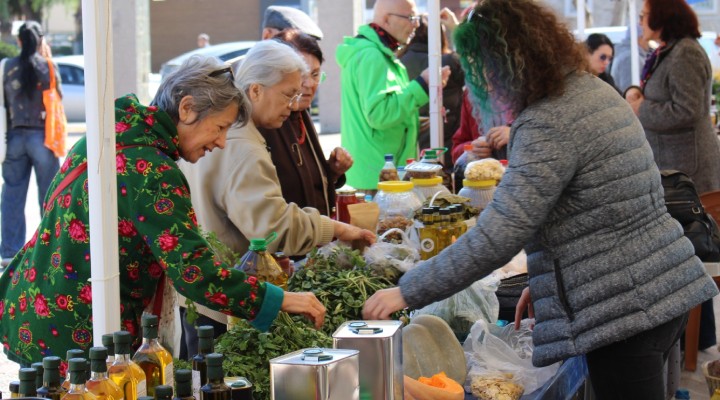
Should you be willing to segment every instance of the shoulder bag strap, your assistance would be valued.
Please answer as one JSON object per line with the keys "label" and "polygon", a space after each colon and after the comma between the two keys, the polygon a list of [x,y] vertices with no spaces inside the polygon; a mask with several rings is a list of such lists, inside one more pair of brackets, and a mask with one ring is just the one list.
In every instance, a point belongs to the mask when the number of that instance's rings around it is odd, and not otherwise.
{"label": "shoulder bag strap", "polygon": [[[49,210],[50,206],[60,193],[84,172],[87,170],[87,161],[84,161],[77,166],[65,176],[52,193],[45,205],[45,209],[46,213]],[[121,146],[116,149],[116,152],[129,148],[134,147],[139,147],[143,145],[128,145],[126,146]]]}

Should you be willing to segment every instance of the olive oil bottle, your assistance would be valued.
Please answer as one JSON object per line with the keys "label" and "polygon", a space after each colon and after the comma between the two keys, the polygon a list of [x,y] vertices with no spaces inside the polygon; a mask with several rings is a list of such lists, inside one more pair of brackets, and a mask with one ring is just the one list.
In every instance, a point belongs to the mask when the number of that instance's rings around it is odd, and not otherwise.
{"label": "olive oil bottle", "polygon": [[[69,364],[69,360],[73,358],[84,358],[85,355],[83,350],[77,349],[69,349],[66,354],[66,360]],[[65,392],[69,391],[71,383],[70,381],[71,373],[68,367],[66,370],[66,376],[62,386]]]}
{"label": "olive oil bottle", "polygon": [[172,355],[158,342],[158,330],[159,320],[157,316],[149,314],[144,314],[141,320],[143,340],[141,345],[133,356],[132,361],[141,367],[145,374],[147,381],[147,395],[154,396],[155,387],[161,385],[168,385],[172,386],[174,382],[173,375],[173,362]]}
{"label": "olive oil bottle", "polygon": [[223,355],[218,353],[211,353],[206,356],[208,383],[201,387],[201,395],[199,400],[231,400],[231,389],[224,383],[224,375],[222,367]]}
{"label": "olive oil bottle", "polygon": [[172,400],[173,398],[173,387],[168,385],[159,385],[154,388],[155,396],[155,400]]}
{"label": "olive oil bottle", "polygon": [[147,394],[147,384],[145,374],[142,368],[132,361],[130,355],[130,348],[132,340],[130,333],[126,331],[119,331],[114,333],[113,338],[115,349],[115,360],[108,371],[110,379],[118,385],[123,391],[123,396],[125,400],[135,400]]}
{"label": "olive oil bottle", "polygon": [[420,230],[420,254],[423,261],[431,258],[437,254],[438,242],[438,238],[437,229],[435,228],[432,208],[424,208],[422,211],[422,220],[423,226]]}
{"label": "olive oil bottle", "polygon": [[175,396],[174,400],[199,400],[199,397],[193,397],[193,385],[192,372],[187,369],[182,369],[175,372],[175,381],[176,385],[175,392],[176,396]]}
{"label": "olive oil bottle", "polygon": [[84,358],[72,358],[68,360],[68,372],[70,373],[71,381],[70,390],[63,396],[61,400],[95,400],[96,396],[88,391],[85,386],[87,374],[87,360]]}
{"label": "olive oil bottle", "polygon": [[37,389],[37,396],[53,400],[60,400],[66,392],[61,385],[61,380],[59,370],[61,361],[60,357],[51,356],[43,358],[43,366],[44,370],[43,375],[43,385]]}
{"label": "olive oil bottle", "polygon": [[108,370],[114,361],[114,352],[113,333],[108,334],[104,334],[101,338],[102,344],[107,350],[108,356],[106,362]]}
{"label": "olive oil bottle", "polygon": [[209,325],[204,325],[197,328],[198,344],[198,354],[194,355],[192,361],[192,394],[196,399],[200,399],[200,388],[207,383],[207,371],[206,356],[209,354],[214,352],[214,344],[213,340],[214,336],[214,328]]}
{"label": "olive oil bottle", "polygon": [[31,363],[31,367],[35,369],[36,371],[35,388],[38,389],[43,386],[44,368],[42,362]]}
{"label": "olive oil bottle", "polygon": [[36,397],[36,389],[35,384],[36,372],[35,368],[21,368],[18,375],[20,383],[18,397]]}
{"label": "olive oil bottle", "polygon": [[105,347],[93,347],[89,349],[91,376],[86,385],[87,390],[96,395],[98,400],[123,400],[125,394],[116,383],[109,379],[107,365],[106,363],[108,351]]}

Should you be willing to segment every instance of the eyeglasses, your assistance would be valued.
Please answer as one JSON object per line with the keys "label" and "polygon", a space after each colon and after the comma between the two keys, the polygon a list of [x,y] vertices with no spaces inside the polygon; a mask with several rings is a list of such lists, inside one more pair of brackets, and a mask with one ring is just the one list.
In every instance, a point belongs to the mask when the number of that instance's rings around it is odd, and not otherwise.
{"label": "eyeglasses", "polygon": [[234,80],[234,74],[231,67],[229,66],[212,72],[207,76],[212,78],[216,77],[225,73],[230,73],[230,77]]}
{"label": "eyeglasses", "polygon": [[638,14],[639,23],[643,21],[645,17],[645,13],[642,12]]}
{"label": "eyeglasses", "polygon": [[392,13],[388,13],[388,15],[394,16],[402,18],[409,20],[412,24],[415,24],[420,22],[421,16],[415,15],[405,15]]}
{"label": "eyeglasses", "polygon": [[309,76],[311,80],[312,80],[317,84],[323,83],[326,79],[326,75],[325,71],[313,71],[315,72],[311,72]]}
{"label": "eyeglasses", "polygon": [[605,55],[607,54],[603,54],[599,57],[602,62],[608,61],[611,62],[613,61],[613,57],[611,56]]}
{"label": "eyeglasses", "polygon": [[292,96],[289,96],[281,92],[281,94],[285,97],[288,102],[288,107],[292,109],[294,104],[295,105],[299,104],[300,100],[302,97],[302,92],[299,92]]}

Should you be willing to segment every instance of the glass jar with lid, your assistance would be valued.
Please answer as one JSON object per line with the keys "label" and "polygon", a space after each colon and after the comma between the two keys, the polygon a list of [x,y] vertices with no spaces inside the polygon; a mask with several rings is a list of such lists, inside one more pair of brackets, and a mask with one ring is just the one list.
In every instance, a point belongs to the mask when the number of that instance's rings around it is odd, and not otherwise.
{"label": "glass jar with lid", "polygon": [[470,198],[470,204],[475,207],[480,211],[482,211],[492,199],[496,186],[496,180],[475,180],[463,179],[463,187],[457,195]]}
{"label": "glass jar with lid", "polygon": [[350,223],[350,217],[348,209],[348,204],[354,204],[358,203],[355,189],[347,187],[343,187],[336,191],[336,212],[337,220],[341,222]]}
{"label": "glass jar with lid", "polygon": [[427,199],[431,199],[437,192],[450,193],[450,191],[442,183],[444,182],[440,176],[435,176],[431,178],[412,178],[411,181],[414,185],[413,190],[420,200],[421,202],[425,202]]}
{"label": "glass jar with lid", "polygon": [[413,191],[414,183],[403,181],[388,181],[378,183],[378,191],[374,199],[378,206],[380,212],[378,226],[378,234],[380,235],[392,228],[398,228],[404,231],[413,226],[413,218],[415,211],[421,207],[422,203]]}

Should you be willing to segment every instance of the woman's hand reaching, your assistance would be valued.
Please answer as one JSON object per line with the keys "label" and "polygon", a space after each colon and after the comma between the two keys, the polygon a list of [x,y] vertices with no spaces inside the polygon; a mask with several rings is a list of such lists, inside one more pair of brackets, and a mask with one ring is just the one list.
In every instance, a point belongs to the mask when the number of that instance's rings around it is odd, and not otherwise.
{"label": "woman's hand reaching", "polygon": [[303,315],[313,323],[316,329],[320,329],[324,322],[326,310],[322,303],[317,299],[313,293],[309,292],[289,292],[285,291],[281,307],[281,310],[291,314],[299,314]]}
{"label": "woman's hand reaching", "polygon": [[366,229],[362,229],[349,224],[341,223],[343,222],[334,221],[334,236],[338,239],[345,242],[351,242],[355,240],[360,240],[366,242],[366,245],[371,245],[375,243],[376,239],[376,235],[372,232]]}

